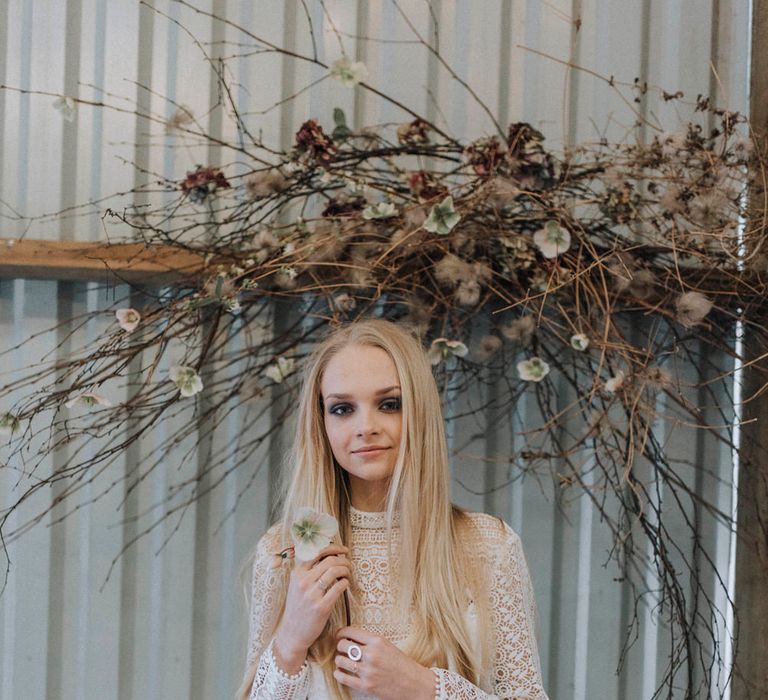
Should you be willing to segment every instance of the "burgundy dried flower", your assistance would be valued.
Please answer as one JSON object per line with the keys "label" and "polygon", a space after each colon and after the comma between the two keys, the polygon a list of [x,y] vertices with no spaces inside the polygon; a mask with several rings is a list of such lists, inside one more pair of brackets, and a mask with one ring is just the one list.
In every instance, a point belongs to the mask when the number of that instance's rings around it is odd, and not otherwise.
{"label": "burgundy dried flower", "polygon": [[500,142],[496,137],[479,138],[464,149],[464,157],[478,175],[487,175],[494,171],[502,161],[503,154]]}
{"label": "burgundy dried flower", "polygon": [[195,171],[188,172],[186,177],[180,184],[180,189],[189,197],[191,201],[198,203],[202,202],[211,194],[215,193],[217,190],[231,188],[230,184],[222,172],[220,168],[199,166]]}
{"label": "burgundy dried flower", "polygon": [[412,193],[415,196],[421,201],[429,201],[438,198],[444,198],[448,193],[448,188],[433,176],[432,174],[422,170],[412,172],[409,178],[409,186]]}
{"label": "burgundy dried flower", "polygon": [[331,199],[322,213],[322,217],[331,217],[354,216],[360,213],[366,205],[366,200],[361,196],[349,197],[341,196],[337,198]]}
{"label": "burgundy dried flower", "polygon": [[301,154],[305,155],[308,160],[324,165],[330,164],[337,150],[332,140],[323,130],[316,120],[312,119],[305,121],[296,134],[296,150]]}
{"label": "burgundy dried flower", "polygon": [[418,118],[409,123],[405,123],[400,125],[397,130],[397,134],[398,142],[402,144],[408,144],[412,145],[421,144],[425,144],[429,142],[429,133],[430,127],[428,123],[420,118]]}

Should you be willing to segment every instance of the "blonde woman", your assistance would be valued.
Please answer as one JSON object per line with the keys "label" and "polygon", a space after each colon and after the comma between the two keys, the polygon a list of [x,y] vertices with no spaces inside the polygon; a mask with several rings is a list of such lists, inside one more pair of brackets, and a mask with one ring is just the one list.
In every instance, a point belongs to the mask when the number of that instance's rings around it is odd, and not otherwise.
{"label": "blonde woman", "polygon": [[[450,503],[448,459],[439,396],[427,357],[417,339],[393,323],[368,319],[340,328],[317,347],[306,367],[292,456],[293,475],[284,500],[284,518],[259,541],[253,567],[251,621],[246,677],[237,698],[275,700],[367,699],[390,700],[478,700],[545,699],[534,633],[534,604],[530,580],[519,538],[506,524],[486,514],[466,512]],[[295,513],[305,506],[337,518],[340,542],[329,545],[311,562],[282,559]]]}

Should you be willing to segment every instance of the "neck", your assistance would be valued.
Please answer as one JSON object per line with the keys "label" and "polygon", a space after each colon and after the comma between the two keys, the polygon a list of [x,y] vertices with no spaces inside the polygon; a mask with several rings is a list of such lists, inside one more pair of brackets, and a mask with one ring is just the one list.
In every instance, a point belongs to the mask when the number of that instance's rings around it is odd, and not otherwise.
{"label": "neck", "polygon": [[350,496],[352,506],[358,510],[370,512],[379,512],[386,510],[386,500],[388,493],[389,481],[381,482],[373,482],[363,480],[350,476]]}

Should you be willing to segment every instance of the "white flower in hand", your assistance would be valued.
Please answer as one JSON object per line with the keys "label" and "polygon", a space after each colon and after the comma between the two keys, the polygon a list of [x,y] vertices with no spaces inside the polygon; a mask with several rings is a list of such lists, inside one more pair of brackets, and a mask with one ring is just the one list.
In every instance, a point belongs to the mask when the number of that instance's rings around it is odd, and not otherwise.
{"label": "white flower in hand", "polygon": [[176,385],[183,397],[191,397],[203,390],[203,384],[202,380],[194,368],[187,366],[181,366],[175,365],[170,368],[169,374],[170,378]]}
{"label": "white flower in hand", "polygon": [[331,541],[338,533],[338,522],[333,516],[316,511],[311,508],[305,507],[298,510],[291,528],[291,536],[294,546],[295,558],[299,561],[311,561],[318,555],[320,551],[329,545]]}
{"label": "white flower in hand", "polygon": [[368,70],[364,63],[360,62],[352,62],[350,58],[345,56],[339,59],[332,64],[330,72],[330,76],[335,79],[340,81],[345,87],[353,87],[357,84],[364,81],[368,76]]}
{"label": "white flower in hand", "polygon": [[544,379],[549,374],[550,370],[549,364],[536,356],[527,360],[523,361],[517,363],[517,368],[520,378],[526,381],[538,382]]}
{"label": "white flower in hand", "polygon": [[126,309],[120,309],[115,312],[115,315],[118,321],[120,328],[129,333],[135,330],[138,326],[142,316],[134,309],[128,308]]}
{"label": "white flower in hand", "polygon": [[571,237],[569,231],[561,226],[555,221],[548,221],[543,228],[536,232],[533,237],[535,243],[545,258],[551,259],[556,257],[569,249],[571,242]]}

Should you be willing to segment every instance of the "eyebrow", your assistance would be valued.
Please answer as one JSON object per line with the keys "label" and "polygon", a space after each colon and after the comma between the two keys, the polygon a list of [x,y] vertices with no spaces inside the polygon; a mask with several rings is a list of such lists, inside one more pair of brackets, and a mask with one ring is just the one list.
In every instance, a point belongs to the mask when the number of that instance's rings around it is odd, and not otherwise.
{"label": "eyebrow", "polygon": [[[378,396],[389,393],[395,390],[400,390],[400,385],[394,385],[389,387],[383,388],[376,391],[375,395]],[[347,399],[351,398],[349,394],[337,394],[333,393],[326,396],[326,400],[333,398],[336,399]]]}

